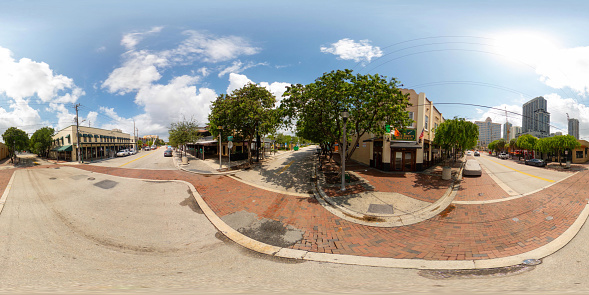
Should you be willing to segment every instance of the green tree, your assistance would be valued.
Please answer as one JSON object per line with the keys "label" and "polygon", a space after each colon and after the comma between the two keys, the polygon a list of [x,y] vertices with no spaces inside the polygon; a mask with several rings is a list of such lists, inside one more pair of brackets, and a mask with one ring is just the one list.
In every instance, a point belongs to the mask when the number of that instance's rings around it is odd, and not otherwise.
{"label": "green tree", "polygon": [[143,141],[141,140],[137,140],[137,146],[139,151],[141,149],[143,145]]}
{"label": "green tree", "polygon": [[241,138],[248,142],[248,161],[252,164],[252,157],[251,144],[255,139],[257,135],[262,136],[270,133],[276,129],[278,112],[274,109],[276,99],[266,88],[250,83],[249,83],[243,87],[235,90],[230,94],[221,94],[216,100],[211,107],[211,114],[209,115],[210,129],[214,137],[220,135],[217,126],[222,126],[221,134],[225,133],[236,137],[236,140]]}
{"label": "green tree", "polygon": [[562,165],[560,158],[562,152],[565,151],[570,151],[572,154],[572,150],[581,146],[577,139],[574,136],[570,135],[562,135],[558,136],[554,136],[553,142],[555,152],[559,155],[558,156],[559,165]]}
{"label": "green tree", "polygon": [[497,148],[497,140],[494,141],[488,144],[487,148],[492,152],[496,150]]}
{"label": "green tree", "polygon": [[[187,120],[184,118],[183,120],[171,124],[168,132],[171,145],[175,146],[180,147],[185,147],[186,143],[197,141],[200,136],[198,130],[198,126],[197,122],[193,119]],[[152,143],[148,141],[148,145],[152,145]],[[184,148],[185,154],[186,156],[186,149]],[[157,141],[153,143],[153,144],[157,144]]]}
{"label": "green tree", "polygon": [[22,150],[26,149],[29,145],[29,138],[26,132],[15,127],[11,127],[6,130],[2,136],[5,144],[7,145],[12,164],[13,164],[16,156],[15,151]]}
{"label": "green tree", "polygon": [[349,158],[355,151],[360,138],[367,133],[384,135],[386,123],[398,128],[403,128],[411,123],[406,108],[410,105],[408,101],[408,94],[403,94],[397,86],[399,82],[394,78],[389,80],[385,76],[377,75],[353,75],[350,69],[329,72],[318,78],[314,82],[307,85],[291,85],[284,94],[285,98],[281,105],[286,124],[296,122],[296,135],[310,141],[319,143],[323,149],[331,151],[334,143],[342,144],[344,119],[340,116],[343,111],[349,111],[349,118],[346,123],[348,137],[355,135],[356,139],[344,157]]}
{"label": "green tree", "polygon": [[534,151],[537,140],[539,139],[529,134],[525,134],[518,137],[517,142],[517,146],[527,151]]}
{"label": "green tree", "polygon": [[54,129],[50,127],[43,127],[34,132],[30,139],[29,147],[32,152],[37,154],[42,157],[48,157],[49,151],[51,147],[53,142],[53,138],[52,138],[55,133]]}
{"label": "green tree", "polygon": [[454,149],[454,158],[457,159],[457,152],[467,150],[476,147],[479,134],[478,126],[477,125],[462,118],[454,117],[456,118],[447,120],[441,123],[436,130],[434,141],[434,144],[441,146],[447,153]]}

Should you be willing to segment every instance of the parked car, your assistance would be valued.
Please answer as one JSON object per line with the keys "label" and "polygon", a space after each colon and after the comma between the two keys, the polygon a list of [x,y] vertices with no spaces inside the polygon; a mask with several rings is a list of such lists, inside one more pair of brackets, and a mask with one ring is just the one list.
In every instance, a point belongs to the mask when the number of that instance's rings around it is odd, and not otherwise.
{"label": "parked car", "polygon": [[130,149],[132,150],[129,150],[129,154],[132,155],[136,154],[138,152],[134,149]]}
{"label": "parked car", "polygon": [[164,151],[164,157],[172,157],[172,150],[168,149]]}
{"label": "parked car", "polygon": [[150,147],[149,146],[145,146],[147,147],[144,147],[144,151],[150,151]]}
{"label": "parked car", "polygon": [[498,157],[501,159],[508,159],[509,157],[510,156],[506,153],[500,153]]}
{"label": "parked car", "polygon": [[544,160],[540,159],[527,159],[529,160],[525,160],[525,164],[535,166],[542,167],[546,166],[546,162]]}
{"label": "parked car", "polygon": [[480,152],[479,151],[475,151],[474,154],[474,156],[480,156]]}
{"label": "parked car", "polygon": [[481,176],[482,174],[482,170],[478,161],[474,159],[469,159],[466,163],[463,170],[463,175],[466,176]]}
{"label": "parked car", "polygon": [[468,150],[470,151],[467,151],[467,155],[470,156],[472,156],[473,152],[472,154],[472,151]]}
{"label": "parked car", "polygon": [[129,151],[125,149],[122,150],[118,151],[120,152],[117,152],[116,156],[119,157],[127,156],[129,155]]}

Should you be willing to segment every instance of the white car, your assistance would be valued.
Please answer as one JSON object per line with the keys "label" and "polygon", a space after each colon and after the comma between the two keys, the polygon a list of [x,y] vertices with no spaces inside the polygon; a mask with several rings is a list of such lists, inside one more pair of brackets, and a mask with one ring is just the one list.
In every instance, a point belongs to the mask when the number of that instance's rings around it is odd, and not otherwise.
{"label": "white car", "polygon": [[132,149],[130,150],[129,151],[130,156],[131,155],[134,155],[138,152],[136,150]]}
{"label": "white car", "polygon": [[498,157],[501,159],[508,159],[509,157],[510,156],[506,153],[500,153]]}
{"label": "white car", "polygon": [[116,156],[119,157],[127,156],[129,155],[129,151],[125,149],[122,150],[118,152],[117,152]]}

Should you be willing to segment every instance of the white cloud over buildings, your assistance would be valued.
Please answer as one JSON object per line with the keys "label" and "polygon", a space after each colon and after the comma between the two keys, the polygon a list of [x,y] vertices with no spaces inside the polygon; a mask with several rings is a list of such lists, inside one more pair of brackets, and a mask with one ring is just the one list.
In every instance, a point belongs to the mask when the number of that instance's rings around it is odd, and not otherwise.
{"label": "white cloud over buildings", "polygon": [[341,59],[346,60],[353,60],[356,62],[371,62],[372,59],[380,57],[383,55],[383,51],[377,46],[371,46],[369,40],[361,40],[357,42],[349,38],[345,38],[331,44],[329,47],[324,46],[320,47],[321,52],[325,53],[329,53],[337,56]]}

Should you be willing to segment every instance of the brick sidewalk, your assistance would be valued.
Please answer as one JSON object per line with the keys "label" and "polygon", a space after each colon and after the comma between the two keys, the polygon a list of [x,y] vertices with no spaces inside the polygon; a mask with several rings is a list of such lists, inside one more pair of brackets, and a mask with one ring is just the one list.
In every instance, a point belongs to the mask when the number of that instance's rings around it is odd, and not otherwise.
{"label": "brick sidewalk", "polygon": [[545,190],[525,197],[504,202],[479,205],[453,205],[436,217],[414,225],[391,228],[383,228],[360,225],[338,218],[327,211],[313,198],[295,197],[267,191],[252,187],[225,176],[205,176],[176,171],[159,171],[102,167],[87,165],[74,166],[89,171],[119,176],[152,179],[174,179],[187,181],[193,184],[212,210],[220,217],[240,211],[245,211],[257,214],[258,218],[266,218],[280,221],[303,231],[303,239],[291,248],[318,252],[380,257],[438,260],[472,260],[505,257],[523,253],[545,245],[559,236],[574,222],[586,205],[589,195],[587,188],[589,181],[589,172],[583,171]]}

